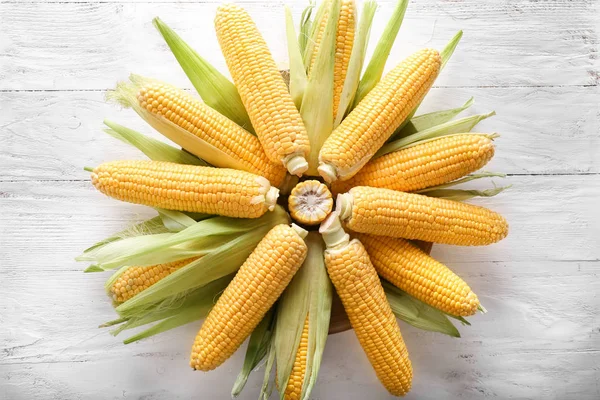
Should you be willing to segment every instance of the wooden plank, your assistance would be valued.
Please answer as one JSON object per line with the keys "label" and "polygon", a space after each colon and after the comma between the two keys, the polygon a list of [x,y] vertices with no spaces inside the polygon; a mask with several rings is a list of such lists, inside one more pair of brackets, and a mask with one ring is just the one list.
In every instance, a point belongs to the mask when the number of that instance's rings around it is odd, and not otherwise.
{"label": "wooden plank", "polygon": [[[481,132],[498,132],[502,136],[496,140],[496,157],[485,169],[514,174],[563,174],[600,172],[600,135],[599,107],[597,100],[600,95],[600,87],[559,87],[555,88],[436,88],[431,91],[420,112],[460,105],[471,96],[475,97],[475,105],[464,115],[497,111],[498,115],[482,122],[476,129]],[[88,175],[81,168],[110,160],[143,157],[136,150],[102,133],[102,119],[108,118],[153,136],[160,137],[131,110],[120,111],[118,107],[104,102],[104,92],[69,91],[65,92],[34,92],[0,93],[4,113],[0,113],[0,125],[3,129],[2,150],[0,154],[0,180],[30,180],[85,179]]]}
{"label": "wooden plank", "polygon": [[[472,327],[459,327],[463,338],[455,339],[418,330],[400,323],[413,362],[415,378],[412,394],[408,398],[481,398],[483,394],[524,398],[550,397],[592,399],[598,395],[594,369],[600,361],[600,354],[596,345],[600,337],[600,321],[596,315],[597,301],[595,295],[600,289],[600,262],[507,262],[502,263],[462,264],[451,265],[466,279],[488,309],[488,314],[471,317]],[[225,398],[243,361],[243,350],[239,351],[216,372],[205,374],[192,371],[188,366],[189,349],[199,325],[197,322],[139,343],[126,345],[96,326],[114,316],[102,287],[104,276],[70,271],[46,272],[43,281],[34,267],[0,272],[4,289],[0,307],[3,325],[12,328],[0,338],[0,377],[6,398],[33,397],[41,392],[52,398],[97,397],[101,386],[102,398],[114,398],[123,395],[127,398],[191,398],[201,393],[208,398]],[[334,393],[348,393],[348,399],[386,398],[352,332],[330,336],[314,398],[336,398]],[[262,376],[262,370],[253,375],[242,398],[255,398]],[[48,313],[40,312],[40,307],[51,309]]]}
{"label": "wooden plank", "polygon": [[[221,70],[227,71],[214,34],[213,21],[218,1],[183,3],[74,2],[70,3],[22,2],[0,2],[0,90],[35,90],[106,89],[133,72],[169,80],[180,85],[188,85],[187,81],[151,23],[153,16],[160,16]],[[393,65],[414,50],[427,46],[440,48],[460,29],[464,29],[465,36],[454,58],[438,84],[444,86],[512,86],[597,85],[600,78],[597,43],[598,29],[597,23],[598,3],[591,1],[566,2],[463,1],[441,2],[434,0],[422,0],[411,3],[398,43],[392,51],[389,64]],[[282,2],[265,2],[249,1],[245,6],[256,20],[281,66],[287,65]],[[380,1],[380,7],[371,36],[371,51],[379,37],[395,1]],[[291,2],[297,20],[306,1]]]}

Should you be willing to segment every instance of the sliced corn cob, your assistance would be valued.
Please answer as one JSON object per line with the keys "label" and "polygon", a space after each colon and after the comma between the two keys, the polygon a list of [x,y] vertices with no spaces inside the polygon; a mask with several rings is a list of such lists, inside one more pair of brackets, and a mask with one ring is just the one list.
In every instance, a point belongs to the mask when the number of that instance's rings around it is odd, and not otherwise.
{"label": "sliced corn cob", "polygon": [[[257,137],[248,132],[232,121],[184,91],[174,86],[162,82],[151,80],[142,80],[138,85],[136,97],[139,105],[158,118],[164,118],[184,130],[188,133],[197,137],[226,155],[236,160],[245,171],[263,176],[269,180],[273,186],[279,186],[286,174],[286,170],[280,164],[270,161],[263,149]],[[230,167],[230,165],[223,165],[225,158],[218,153],[210,154],[204,153],[197,155],[215,166]],[[177,136],[165,134],[184,148],[186,143],[177,140]]]}
{"label": "sliced corn cob", "polygon": [[323,221],[332,210],[333,204],[333,198],[327,186],[320,182],[315,180],[307,180],[296,185],[292,191],[288,199],[289,211],[293,219],[303,224],[310,225],[316,225]]}
{"label": "sliced corn cob", "polygon": [[112,298],[115,302],[120,303],[124,302],[181,268],[187,265],[200,257],[194,257],[167,263],[148,266],[133,266],[126,269],[115,281],[111,286],[109,290]]}
{"label": "sliced corn cob", "polygon": [[326,243],[325,260],[327,270],[346,311],[349,319],[358,339],[379,379],[390,393],[397,396],[405,395],[410,389],[412,381],[412,368],[407,351],[394,315],[386,298],[385,293],[375,269],[364,246],[356,239],[350,241],[348,235],[342,230],[338,215],[333,213],[321,226],[320,230]]}
{"label": "sliced corn cob", "polygon": [[282,77],[263,38],[248,13],[238,5],[226,4],[218,8],[215,23],[217,36],[230,72],[261,143],[267,155],[271,161],[283,164],[292,175],[300,175],[309,168],[306,159],[309,152],[309,140],[304,124]]}
{"label": "sliced corn cob", "polygon": [[243,264],[232,281],[223,293],[207,317],[196,337],[191,353],[190,366],[196,370],[208,371],[217,367],[230,357],[250,334],[281,294],[305,259],[308,250],[303,239],[308,232],[294,225],[290,226],[281,224],[271,229]]}
{"label": "sliced corn cob", "polygon": [[326,181],[346,180],[352,177],[375,153],[385,142],[410,113],[415,106],[419,104],[433,83],[439,72],[441,61],[439,53],[435,50],[425,49],[414,54],[401,63],[386,75],[342,122],[332,133],[325,142],[319,153],[319,172]]}
{"label": "sliced corn cob", "polygon": [[494,147],[491,139],[482,135],[463,134],[447,136],[400,150],[369,161],[358,173],[348,180],[334,182],[331,189],[336,193],[345,192],[355,186],[366,186],[384,188],[408,192],[446,183],[458,179],[483,167],[494,156]]}
{"label": "sliced corn cob", "polygon": [[[341,0],[336,41],[334,69],[334,85],[333,112],[334,120],[337,115],[340,99],[344,85],[354,41],[355,29],[355,4],[354,0]],[[329,4],[332,0],[329,0],[325,16],[320,24],[314,49],[311,60],[310,71],[313,67],[320,47],[320,43],[327,24],[327,17],[329,13]]]}
{"label": "sliced corn cob", "polygon": [[457,316],[469,316],[475,314],[479,305],[479,300],[464,281],[447,267],[404,239],[358,234],[358,239],[363,243],[378,274],[399,288],[416,298],[446,313]]}
{"label": "sliced corn cob", "polygon": [[308,348],[309,318],[307,317],[303,329],[291,374],[290,374],[287,385],[285,389],[284,400],[297,400],[301,398],[302,388],[305,376],[306,370]]}
{"label": "sliced corn cob", "polygon": [[93,185],[104,194],[119,200],[166,209],[213,214],[242,218],[258,218],[268,210],[273,210],[278,196],[278,189],[271,186],[266,178],[243,171],[220,168],[214,168],[153,161],[132,160],[108,162],[100,165],[94,169],[91,175]]}
{"label": "sliced corn cob", "polygon": [[485,208],[455,201],[396,191],[387,189],[358,186],[343,194],[338,195],[336,209],[348,228],[356,232],[456,245],[485,245],[497,242],[508,234],[508,224],[502,216]]}

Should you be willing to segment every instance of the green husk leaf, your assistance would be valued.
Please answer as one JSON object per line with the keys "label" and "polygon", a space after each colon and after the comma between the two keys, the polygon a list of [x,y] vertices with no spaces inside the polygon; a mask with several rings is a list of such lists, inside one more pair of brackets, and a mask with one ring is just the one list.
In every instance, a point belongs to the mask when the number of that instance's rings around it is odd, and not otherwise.
{"label": "green husk leaf", "polygon": [[233,278],[233,274],[216,280],[199,289],[195,290],[188,294],[183,298],[177,298],[174,302],[168,299],[158,304],[143,316],[137,316],[132,318],[116,330],[110,333],[116,335],[124,330],[130,329],[157,321],[161,321],[156,324],[124,340],[124,344],[129,344],[155,335],[198,320],[206,317],[226,287]]}
{"label": "green husk leaf", "polygon": [[82,272],[87,273],[100,272],[104,272],[105,270],[94,264],[89,266]]}
{"label": "green husk leaf", "polygon": [[273,385],[271,381],[271,373],[273,366],[275,362],[275,349],[274,340],[271,340],[269,348],[267,355],[267,361],[265,366],[265,370],[263,382],[259,396],[259,399],[264,400],[268,400],[271,396],[273,389]]}
{"label": "green husk leaf", "polygon": [[257,219],[242,219],[218,216],[200,221],[177,233],[169,233],[134,237],[111,243],[75,258],[80,261],[94,261],[102,268],[111,269],[126,265],[132,265],[143,266],[169,262],[194,256],[205,255],[216,247],[220,246],[230,240],[236,235],[264,226],[269,226],[274,223],[287,223],[287,216],[284,210],[278,206],[273,212],[269,212]]}
{"label": "green husk leaf", "polygon": [[[235,272],[241,265],[271,228],[276,225],[289,222],[286,212],[278,206],[275,211],[255,220],[259,222],[250,229],[238,234],[232,239],[211,250],[204,256],[190,263],[166,277],[121,305],[116,310],[120,316],[127,317],[146,307],[151,304],[169,297],[182,294],[190,290],[201,287],[214,280]],[[239,225],[245,220],[237,219]],[[176,235],[180,235],[186,231],[183,231]]]}
{"label": "green husk leaf", "polygon": [[298,41],[301,54],[304,55],[306,52],[306,48],[307,46],[312,25],[312,21],[311,17],[315,6],[313,1],[311,0],[310,4],[303,11],[301,17],[300,28],[300,32],[298,36]]}
{"label": "green husk leaf", "polygon": [[131,226],[122,231],[119,232],[96,243],[83,251],[84,254],[110,243],[124,239],[129,237],[162,233],[167,233],[168,229],[163,225],[161,218],[158,216],[153,218]]}
{"label": "green husk leaf", "polygon": [[340,7],[339,0],[332,0],[326,27],[321,41],[315,63],[314,70],[310,75],[304,94],[300,111],[303,120],[310,140],[309,168],[306,174],[318,177],[318,155],[322,145],[333,129],[333,92],[334,70],[337,25],[339,17]]}
{"label": "green husk leaf", "polygon": [[429,191],[425,193],[427,196],[447,199],[457,201],[464,201],[476,197],[492,197],[511,187],[510,184],[509,186],[493,188],[494,189],[479,190],[457,189],[438,189]]}
{"label": "green husk leaf", "polygon": [[126,108],[131,108],[143,119],[151,126],[163,135],[180,146],[187,151],[202,159],[212,165],[219,167],[246,170],[248,169],[238,158],[234,157],[197,136],[175,124],[163,116],[156,115],[141,107],[137,99],[137,94],[142,87],[148,83],[161,81],[132,74],[130,76],[130,83],[124,82],[119,82],[115,90],[107,92],[106,96],[107,100],[115,102]]}
{"label": "green husk leaf", "polygon": [[103,129],[107,134],[132,146],[137,148],[149,158],[156,161],[165,161],[182,164],[198,165],[207,166],[208,164],[203,160],[187,152],[155,139],[151,138],[133,130],[105,119],[103,123],[111,129]]}
{"label": "green husk leaf", "polygon": [[312,58],[316,46],[319,29],[322,24],[324,19],[328,17],[328,1],[322,1],[319,6],[316,13],[314,21],[310,25],[309,33],[307,36],[307,42],[305,50],[303,54],[304,65],[306,66],[306,71],[309,71]]}
{"label": "green husk leaf", "polygon": [[263,318],[259,324],[252,333],[249,340],[242,369],[238,375],[233,387],[231,397],[238,397],[245,385],[250,374],[264,358],[267,354],[270,346],[273,330],[274,317],[275,315],[274,308],[271,308]]}
{"label": "green husk leaf", "polygon": [[[308,253],[305,261],[280,299],[277,311],[277,319],[274,338],[277,366],[277,386],[285,389],[294,364],[305,322],[308,316],[309,327],[308,336],[308,346],[305,375],[303,382],[301,399],[305,399],[309,397],[317,377],[323,352],[328,334],[333,290],[323,261],[324,244],[321,235],[314,231],[309,233],[305,240],[308,247]],[[281,389],[279,397],[284,398],[285,391]]]}
{"label": "green husk leaf", "polygon": [[373,88],[381,79],[387,60],[403,21],[409,0],[399,0],[383,32],[375,49],[372,57],[360,81],[354,100],[354,107],[358,104]]}
{"label": "green husk leaf", "polygon": [[185,214],[181,212],[170,210],[155,208],[157,212],[158,212],[164,226],[171,232],[179,232],[195,224],[196,220]]}
{"label": "green husk leaf", "polygon": [[441,59],[442,60],[441,69],[443,69],[453,54],[455,50],[463,35],[463,31],[461,29],[450,41],[440,53]]}
{"label": "green husk leaf", "polygon": [[463,111],[472,106],[474,102],[474,98],[472,96],[465,104],[457,108],[438,111],[414,117],[400,130],[395,132],[388,141],[389,142],[405,137],[417,132],[422,131],[447,122],[451,120]]}
{"label": "green husk leaf", "polygon": [[[462,29],[453,37],[440,54],[441,59],[440,74],[449,60],[461,39],[463,34]],[[396,130],[392,136],[396,137],[400,137],[405,136],[400,133],[413,117],[416,112],[420,106],[421,101],[411,112],[407,118],[403,122]]]}
{"label": "green husk leaf", "polygon": [[495,115],[494,111],[487,114],[482,114],[465,117],[457,120],[450,121],[410,135],[406,137],[390,142],[385,145],[375,154],[374,158],[376,158],[394,151],[400,150],[409,146],[415,144],[445,136],[462,133],[468,133],[481,121]]}
{"label": "green husk leaf", "polygon": [[364,62],[372,23],[378,4],[374,1],[368,1],[364,3],[358,28],[354,41],[345,81],[338,107],[338,112],[334,124],[334,128],[340,124],[352,104],[360,81],[360,76]]}
{"label": "green husk leaf", "polygon": [[250,120],[235,85],[207,61],[201,57],[169,27],[157,17],[152,22],[162,36],[198,93],[206,104],[238,124],[249,132],[254,133]]}
{"label": "green husk leaf", "polygon": [[286,5],[285,9],[286,31],[289,58],[290,72],[290,81],[289,83],[290,93],[297,108],[301,109],[302,100],[307,83],[307,79],[306,70],[303,61],[300,47],[297,38],[290,8]]}
{"label": "green husk leaf", "polygon": [[486,172],[480,172],[482,173],[472,174],[460,179],[444,184],[429,187],[415,192],[416,193],[425,194],[430,191],[441,189],[445,189],[451,187],[474,180],[491,177],[500,177],[505,179],[506,175],[502,173]]}
{"label": "green husk leaf", "polygon": [[442,333],[454,337],[460,337],[460,333],[444,313],[414,298],[396,287],[387,281],[382,280],[387,299],[395,315],[402,320],[420,329]]}

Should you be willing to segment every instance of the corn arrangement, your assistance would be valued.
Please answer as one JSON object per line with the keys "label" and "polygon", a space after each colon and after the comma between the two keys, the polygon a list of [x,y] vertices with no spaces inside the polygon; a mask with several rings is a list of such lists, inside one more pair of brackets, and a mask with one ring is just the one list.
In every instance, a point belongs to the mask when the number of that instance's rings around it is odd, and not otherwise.
{"label": "corn arrangement", "polygon": [[[503,175],[478,171],[493,158],[495,134],[470,132],[477,123],[493,113],[453,119],[473,102],[458,108],[415,114],[463,36],[460,31],[443,50],[421,49],[383,73],[409,1],[399,0],[370,60],[366,60],[368,39],[377,4],[367,0],[359,14],[354,0],[324,0],[317,8],[313,3],[303,11],[298,28],[289,9],[284,10],[290,71],[282,73],[251,15],[238,5],[222,4],[215,15],[215,30],[232,82],[205,60],[159,18],[153,22],[198,93],[199,97],[160,80],[133,75],[109,93],[106,98],[134,111],[151,127],[174,143],[169,144],[107,120],[106,133],[140,150],[149,160],[110,161],[86,169],[96,190],[114,199],[152,207],[159,215],[131,226],[85,250],[78,260],[91,262],[86,273],[118,269],[104,285],[119,317],[101,326],[114,326],[113,334],[155,323],[126,340],[127,344],[204,318],[189,353],[192,370],[209,371],[222,365],[248,339],[245,361],[231,393],[235,397],[242,391],[249,375],[264,361],[265,375],[259,398],[267,399],[276,388],[281,399],[308,399],[316,383],[327,338],[336,320],[353,330],[379,381],[393,396],[403,396],[412,389],[413,367],[396,318],[419,328],[460,337],[450,318],[469,324],[465,318],[485,311],[477,295],[462,278],[428,254],[432,243],[460,246],[493,245],[508,235],[508,223],[498,212],[464,202],[473,197],[493,197],[505,188],[481,190],[456,187],[472,180]],[[337,314],[345,312],[347,323]]]}

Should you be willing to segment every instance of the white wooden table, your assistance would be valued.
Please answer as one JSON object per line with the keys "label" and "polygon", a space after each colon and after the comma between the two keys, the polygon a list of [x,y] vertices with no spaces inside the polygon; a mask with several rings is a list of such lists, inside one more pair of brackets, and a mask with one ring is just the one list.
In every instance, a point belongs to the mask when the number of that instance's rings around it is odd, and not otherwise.
{"label": "white wooden table", "polygon": [[[410,399],[468,398],[600,399],[600,63],[599,59],[600,3],[594,0],[480,1],[413,0],[390,60],[394,63],[420,46],[441,47],[459,29],[464,29],[464,39],[421,110],[461,104],[473,95],[477,103],[468,113],[496,110],[499,115],[480,124],[479,131],[501,133],[496,156],[488,169],[508,173],[512,189],[495,198],[480,201],[505,215],[512,226],[509,238],[485,249],[436,246],[433,253],[468,281],[490,313],[473,317],[471,327],[462,327],[460,340],[421,331],[400,323],[416,372]],[[153,16],[160,16],[221,70],[226,71],[211,24],[218,1],[167,1],[129,0],[84,1],[0,0],[0,399],[226,399],[243,359],[243,349],[215,373],[193,372],[188,366],[189,348],[198,327],[197,323],[127,346],[97,327],[114,315],[103,289],[105,274],[83,274],[73,258],[88,245],[126,226],[131,221],[152,215],[146,208],[112,201],[93,190],[82,167],[108,160],[140,157],[136,151],[100,132],[105,117],[150,134],[151,130],[132,112],[122,111],[104,102],[104,92],[132,71],[192,87],[150,23]],[[352,331],[330,337],[313,399],[388,399],[372,371]],[[282,2],[244,1],[282,66],[286,64]],[[372,43],[379,37],[394,2],[384,0],[371,34]],[[253,374],[241,398],[256,399],[263,371]],[[292,4],[296,17],[306,3]]]}

